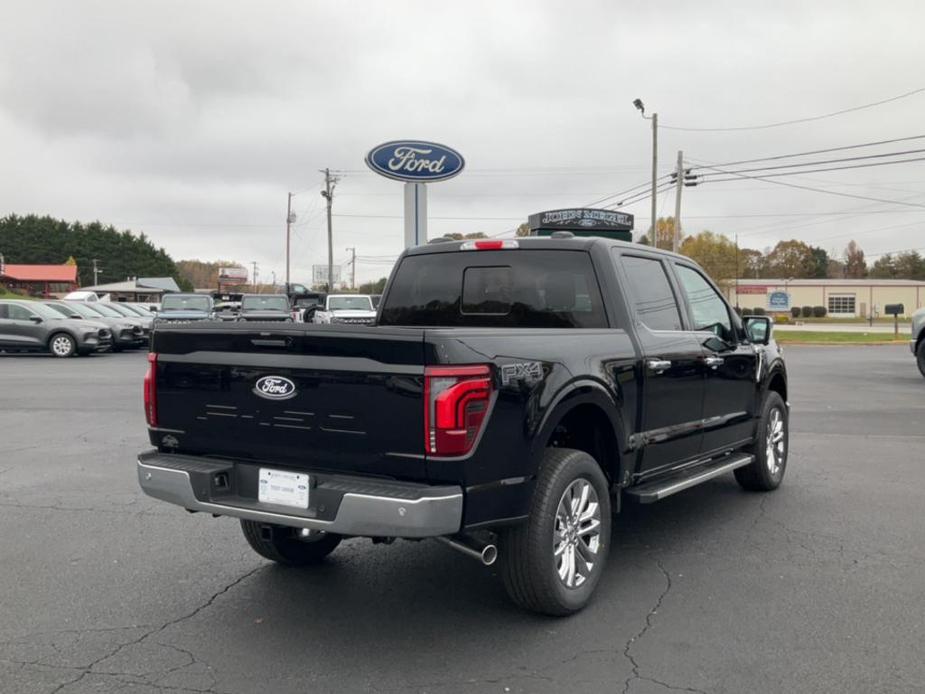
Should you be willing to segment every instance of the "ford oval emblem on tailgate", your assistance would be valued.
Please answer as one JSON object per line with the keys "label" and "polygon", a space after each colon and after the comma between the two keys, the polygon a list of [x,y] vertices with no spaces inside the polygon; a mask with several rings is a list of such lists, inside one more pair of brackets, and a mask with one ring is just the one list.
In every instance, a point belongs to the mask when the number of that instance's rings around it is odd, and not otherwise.
{"label": "ford oval emblem on tailgate", "polygon": [[274,375],[270,375],[259,378],[256,382],[254,389],[255,394],[266,399],[279,400],[289,399],[296,395],[296,387],[293,381],[285,377]]}

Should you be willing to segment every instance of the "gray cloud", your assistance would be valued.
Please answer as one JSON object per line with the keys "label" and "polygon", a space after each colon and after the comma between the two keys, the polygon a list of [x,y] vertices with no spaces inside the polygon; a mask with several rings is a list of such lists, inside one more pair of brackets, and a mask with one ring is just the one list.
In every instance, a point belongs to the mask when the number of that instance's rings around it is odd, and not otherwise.
{"label": "gray cloud", "polygon": [[[70,219],[100,219],[145,232],[176,257],[251,259],[282,274],[285,192],[298,190],[294,274],[307,279],[311,264],[325,259],[318,170],[328,166],[346,171],[336,193],[336,227],[336,258],[353,245],[365,256],[394,256],[401,245],[401,186],[366,172],[361,159],[370,146],[395,137],[426,137],[451,144],[466,156],[469,170],[455,180],[430,186],[431,215],[483,219],[431,220],[431,231],[504,231],[538,209],[585,203],[647,180],[650,131],[629,103],[640,96],[666,125],[704,126],[749,125],[823,113],[916,89],[924,56],[918,29],[925,13],[916,2],[889,3],[593,2],[391,2],[4,3],[0,13],[0,194],[6,212],[47,213]],[[895,208],[745,180],[685,190],[686,231],[713,228],[761,248],[793,236],[839,251],[853,235],[871,253],[916,246],[923,210]],[[661,132],[659,165],[668,172],[679,148],[696,161],[722,161],[919,134],[925,95],[867,111],[780,129],[739,133]],[[802,176],[800,183],[876,197],[925,199],[921,164]],[[749,217],[744,215],[856,210],[872,215]],[[639,228],[649,224],[646,200],[632,207]],[[360,265],[360,278],[382,275],[387,264]],[[660,209],[670,214],[674,201],[666,195]]]}

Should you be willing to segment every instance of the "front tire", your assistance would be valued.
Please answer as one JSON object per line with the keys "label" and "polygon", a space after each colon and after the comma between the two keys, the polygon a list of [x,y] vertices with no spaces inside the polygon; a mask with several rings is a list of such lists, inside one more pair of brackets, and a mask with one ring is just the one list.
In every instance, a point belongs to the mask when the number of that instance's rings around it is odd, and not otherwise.
{"label": "front tire", "polygon": [[522,608],[554,616],[564,616],[581,610],[589,601],[600,579],[609,551],[611,531],[611,511],[608,482],[597,462],[589,454],[578,450],[551,448],[546,450],[538,475],[528,520],[503,532],[500,537],[501,572],[509,597]]}
{"label": "front tire", "polygon": [[55,333],[48,341],[49,350],[54,357],[59,358],[68,358],[74,355],[76,351],[76,342],[71,336],[65,333]]}
{"label": "front tire", "polygon": [[265,558],[283,565],[298,567],[318,564],[338,546],[342,538],[338,535],[317,532],[304,539],[299,536],[299,529],[241,519],[240,524],[245,538],[254,551]]}
{"label": "front tire", "polygon": [[921,374],[925,377],[925,337],[919,343],[916,351],[917,363],[919,369]]}
{"label": "front tire", "polygon": [[781,395],[774,391],[769,391],[763,403],[762,412],[756,434],[756,441],[751,450],[755,457],[752,463],[734,471],[735,477],[742,488],[749,491],[772,491],[780,485],[786,469],[789,452],[789,419],[787,407]]}

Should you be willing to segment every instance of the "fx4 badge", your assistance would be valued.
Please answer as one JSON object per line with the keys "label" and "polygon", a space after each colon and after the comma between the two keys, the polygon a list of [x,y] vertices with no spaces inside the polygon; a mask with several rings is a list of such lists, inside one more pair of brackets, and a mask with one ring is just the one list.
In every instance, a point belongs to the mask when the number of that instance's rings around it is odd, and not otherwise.
{"label": "fx4 badge", "polygon": [[527,362],[502,365],[500,370],[502,386],[506,386],[516,381],[523,381],[528,384],[534,383],[542,379],[543,375],[542,364],[539,362]]}

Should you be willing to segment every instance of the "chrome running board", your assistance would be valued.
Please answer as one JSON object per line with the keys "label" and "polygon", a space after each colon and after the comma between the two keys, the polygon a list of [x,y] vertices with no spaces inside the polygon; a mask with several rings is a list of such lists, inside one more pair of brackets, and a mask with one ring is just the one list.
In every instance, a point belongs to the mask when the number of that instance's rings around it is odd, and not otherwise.
{"label": "chrome running board", "polygon": [[649,482],[623,490],[625,494],[637,498],[640,503],[652,503],[754,462],[754,456],[749,454],[734,454],[716,462],[660,480]]}

